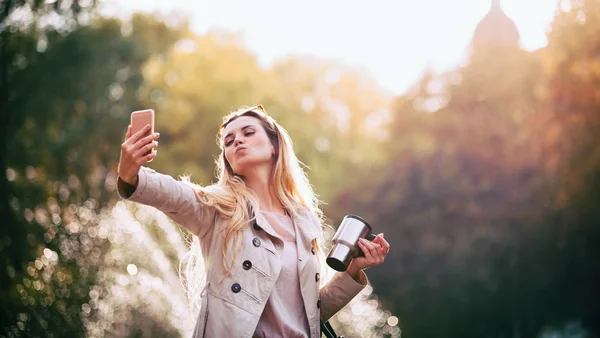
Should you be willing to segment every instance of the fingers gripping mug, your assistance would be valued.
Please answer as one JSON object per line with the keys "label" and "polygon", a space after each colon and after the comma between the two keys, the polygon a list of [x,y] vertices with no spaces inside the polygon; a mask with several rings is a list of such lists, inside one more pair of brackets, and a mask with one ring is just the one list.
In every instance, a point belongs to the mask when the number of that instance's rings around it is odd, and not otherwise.
{"label": "fingers gripping mug", "polygon": [[364,238],[370,241],[374,240],[376,236],[372,232],[372,228],[365,220],[358,216],[354,215],[346,215],[337,230],[332,240],[332,247],[326,260],[327,264],[333,269],[337,271],[345,271],[353,258],[363,256],[365,256],[358,246],[358,242],[359,238]]}

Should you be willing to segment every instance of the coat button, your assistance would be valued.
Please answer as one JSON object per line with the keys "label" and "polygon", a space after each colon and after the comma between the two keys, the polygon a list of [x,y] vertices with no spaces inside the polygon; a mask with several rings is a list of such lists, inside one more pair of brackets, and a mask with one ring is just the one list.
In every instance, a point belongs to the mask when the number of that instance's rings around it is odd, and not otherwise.
{"label": "coat button", "polygon": [[261,230],[261,229],[256,222],[255,224],[254,222],[253,227],[254,229],[258,231]]}
{"label": "coat button", "polygon": [[232,292],[237,293],[241,291],[241,287],[238,283],[234,283],[231,288]]}
{"label": "coat button", "polygon": [[318,281],[319,283],[320,277],[320,273],[316,273],[315,279],[317,283]]}
{"label": "coat button", "polygon": [[256,247],[260,247],[261,243],[259,239],[258,238],[254,238],[253,241],[252,240],[254,246]]}
{"label": "coat button", "polygon": [[320,308],[321,304],[321,302],[319,299],[317,302],[317,308]]}
{"label": "coat button", "polygon": [[314,256],[315,254],[315,250],[313,246],[311,249],[311,252]]}
{"label": "coat button", "polygon": [[250,270],[252,266],[252,263],[248,260],[247,260],[243,262],[243,268],[246,270]]}

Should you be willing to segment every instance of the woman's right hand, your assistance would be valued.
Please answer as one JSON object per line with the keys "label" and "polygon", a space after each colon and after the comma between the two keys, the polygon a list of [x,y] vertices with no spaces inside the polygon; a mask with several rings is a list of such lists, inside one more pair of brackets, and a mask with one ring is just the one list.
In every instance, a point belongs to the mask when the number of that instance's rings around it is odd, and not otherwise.
{"label": "woman's right hand", "polygon": [[124,143],[122,143],[119,163],[118,168],[118,175],[123,181],[133,186],[137,186],[138,180],[138,173],[142,165],[154,158],[158,152],[154,149],[159,143],[155,141],[159,138],[159,133],[155,133],[150,135],[145,136],[150,130],[150,125],[147,125],[135,134],[131,136],[131,126],[129,124]]}

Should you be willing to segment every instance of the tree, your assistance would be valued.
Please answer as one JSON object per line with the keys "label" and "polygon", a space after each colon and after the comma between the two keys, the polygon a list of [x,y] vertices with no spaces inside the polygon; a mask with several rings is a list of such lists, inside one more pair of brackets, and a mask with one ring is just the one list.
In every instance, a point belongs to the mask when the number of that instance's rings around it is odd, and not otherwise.
{"label": "tree", "polygon": [[600,182],[600,117],[598,113],[600,102],[597,92],[600,81],[600,63],[597,57],[600,48],[599,33],[600,4],[596,1],[565,1],[553,24],[549,39],[547,64],[548,88],[548,99],[551,103],[551,113],[543,126],[549,131],[544,139],[547,153],[551,154],[545,163],[556,184],[555,212],[552,219],[556,234],[563,252],[562,259],[563,269],[570,274],[563,282],[576,303],[572,308],[571,316],[581,319],[583,326],[596,336],[600,336],[600,307],[595,300],[600,297],[597,286],[600,282],[600,269],[596,263],[600,257],[598,246],[600,214],[598,210]]}
{"label": "tree", "polygon": [[596,94],[599,81],[598,66],[600,4],[596,1],[564,1],[552,25],[548,47],[531,54],[516,50],[474,55],[467,66],[442,78],[426,75],[414,91],[396,100],[390,134],[397,136],[390,149],[393,154],[389,164],[379,169],[362,183],[340,194],[338,201],[340,207],[357,210],[376,226],[381,227],[394,247],[389,259],[397,268],[374,271],[370,274],[378,292],[388,297],[399,316],[404,334],[418,336],[455,336],[466,337],[537,336],[541,331],[556,330],[578,323],[593,337],[600,336],[600,309],[597,302],[600,273],[597,263],[600,253],[596,244],[600,238],[598,205],[600,201],[599,102]]}
{"label": "tree", "polygon": [[[39,18],[55,15],[61,18],[64,24],[59,29],[68,29],[77,21],[79,15],[84,16],[94,9],[95,1],[90,1],[88,6],[83,6],[83,1],[57,1],[52,4],[36,1],[31,3],[19,0],[5,0],[0,5],[0,103],[1,107],[0,114],[0,172],[9,174],[7,161],[10,141],[23,124],[25,115],[20,112],[13,111],[17,94],[15,87],[21,73],[38,53],[37,49],[44,50],[48,44],[43,35],[49,27],[40,27],[37,23]],[[1,252],[13,242],[22,243],[26,242],[25,232],[15,226],[9,226],[17,223],[17,219],[11,209],[10,195],[12,191],[6,176],[3,173],[0,177],[0,218],[8,225],[2,228],[6,232],[2,238]],[[2,265],[15,266],[20,269],[18,260],[23,257],[30,257],[27,246],[13,246],[11,248],[14,255],[8,255]],[[2,268],[0,274],[0,290],[5,291],[9,279],[5,277],[7,269]],[[16,16],[17,12],[22,17],[28,18],[29,13],[29,20],[23,20]]]}
{"label": "tree", "polygon": [[462,337],[535,336],[548,322],[548,301],[538,299],[545,287],[541,284],[547,271],[533,268],[530,262],[539,262],[545,243],[538,245],[526,241],[535,237],[547,200],[541,192],[545,182],[541,179],[540,146],[535,137],[535,122],[541,102],[535,90],[542,80],[539,55],[507,47],[490,54],[477,51],[465,67],[439,76],[429,73],[407,94],[397,98],[394,104],[386,151],[389,155],[389,162],[373,170],[357,184],[338,195],[336,207],[342,210],[353,210],[367,219],[378,231],[382,231],[393,246],[387,262],[370,273],[376,291],[390,302],[390,306],[398,315],[404,335],[423,337],[453,336]]}
{"label": "tree", "polygon": [[[55,334],[59,336],[83,335],[81,307],[89,297],[89,286],[93,284],[96,265],[107,245],[106,239],[90,237],[86,229],[97,219],[92,215],[114,199],[115,171],[118,152],[114,151],[114,144],[121,144],[130,111],[142,108],[135,93],[143,81],[142,67],[150,55],[160,54],[178,39],[178,30],[149,18],[137,16],[132,19],[128,35],[121,22],[111,19],[95,19],[89,25],[77,27],[70,31],[48,30],[44,32],[44,48],[40,48],[40,40],[35,32],[20,31],[7,34],[3,46],[14,64],[3,86],[7,100],[1,101],[3,118],[9,120],[3,139],[3,182],[2,199],[10,204],[10,210],[3,209],[3,219],[1,252],[3,258],[2,281],[2,330],[11,335],[38,335]],[[50,332],[46,331],[50,322],[55,328]]]}

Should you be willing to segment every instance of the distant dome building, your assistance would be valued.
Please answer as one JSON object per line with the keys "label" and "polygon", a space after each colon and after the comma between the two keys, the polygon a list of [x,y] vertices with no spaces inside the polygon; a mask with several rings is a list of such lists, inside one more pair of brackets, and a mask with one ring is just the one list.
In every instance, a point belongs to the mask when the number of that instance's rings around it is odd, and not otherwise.
{"label": "distant dome building", "polygon": [[[460,71],[460,88],[456,92],[454,99],[459,102],[470,102],[470,106],[465,104],[464,114],[471,117],[476,116],[492,116],[503,115],[502,123],[506,123],[506,129],[517,128],[522,120],[534,111],[539,103],[536,92],[539,87],[542,72],[539,56],[520,47],[520,35],[516,25],[501,8],[499,0],[492,0],[491,8],[478,24],[474,32],[470,50],[471,54],[464,66]],[[480,124],[485,125],[485,120],[481,120]]]}
{"label": "distant dome building", "polygon": [[487,49],[491,47],[512,47],[519,48],[520,35],[516,25],[506,14],[500,7],[500,0],[492,0],[491,9],[481,21],[476,28],[472,42],[474,49]]}

